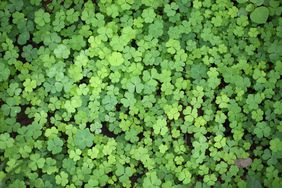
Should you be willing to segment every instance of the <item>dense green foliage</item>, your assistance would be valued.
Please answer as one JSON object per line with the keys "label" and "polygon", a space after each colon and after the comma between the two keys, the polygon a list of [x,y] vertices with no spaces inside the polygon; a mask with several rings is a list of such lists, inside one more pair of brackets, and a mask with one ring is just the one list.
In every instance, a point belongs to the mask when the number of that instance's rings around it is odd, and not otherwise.
{"label": "dense green foliage", "polygon": [[44,1],[38,0],[0,0],[0,9],[0,178],[1,186],[10,188],[35,187],[86,187],[143,187],[147,188],[196,187],[270,187],[277,188],[282,185],[282,101],[281,97],[282,89],[282,39],[282,4],[280,0],[114,0],[63,0]]}

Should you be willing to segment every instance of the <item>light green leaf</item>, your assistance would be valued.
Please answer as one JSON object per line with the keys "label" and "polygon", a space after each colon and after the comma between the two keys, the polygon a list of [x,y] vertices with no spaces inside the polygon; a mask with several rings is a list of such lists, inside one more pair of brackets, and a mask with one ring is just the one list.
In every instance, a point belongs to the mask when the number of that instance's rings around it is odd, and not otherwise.
{"label": "light green leaf", "polygon": [[58,45],[55,49],[54,52],[54,53],[57,58],[64,58],[64,59],[68,58],[70,54],[70,49],[69,51],[68,47],[63,44]]}
{"label": "light green leaf", "polygon": [[124,59],[121,53],[119,52],[114,52],[109,56],[108,60],[110,64],[110,65],[115,66],[120,66],[124,61]]}

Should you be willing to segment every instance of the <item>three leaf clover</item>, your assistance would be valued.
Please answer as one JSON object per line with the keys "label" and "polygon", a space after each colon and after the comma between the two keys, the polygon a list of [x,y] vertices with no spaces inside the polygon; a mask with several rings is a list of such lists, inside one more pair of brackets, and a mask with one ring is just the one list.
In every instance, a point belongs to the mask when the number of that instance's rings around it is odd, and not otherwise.
{"label": "three leaf clover", "polygon": [[61,58],[66,59],[68,58],[70,54],[70,50],[69,49],[66,45],[62,44],[60,44],[54,49],[54,53],[56,57],[60,59]]}
{"label": "three leaf clover", "polygon": [[221,148],[225,146],[226,144],[226,138],[220,135],[219,135],[214,138],[215,142],[214,146],[217,148]]}
{"label": "three leaf clover", "polygon": [[43,26],[48,23],[50,22],[50,15],[49,13],[44,11],[43,9],[38,9],[40,10],[36,11],[34,17],[35,15],[35,20],[34,20],[36,24],[40,25],[38,26]]}
{"label": "three leaf clover", "polygon": [[81,130],[77,130],[77,132],[75,136],[75,140],[74,140],[76,145],[81,149],[85,149],[87,147],[91,147],[93,144],[93,140],[94,136],[93,135],[89,130],[88,128]]}
{"label": "three leaf clover", "polygon": [[269,137],[271,133],[271,128],[264,122],[259,122],[254,129],[254,133],[256,134],[258,138]]}
{"label": "three leaf clover", "polygon": [[119,66],[123,64],[124,63],[124,59],[122,54],[119,52],[113,52],[108,58],[108,60],[111,66]]}
{"label": "three leaf clover", "polygon": [[55,176],[55,179],[57,184],[62,186],[66,186],[68,182],[68,174],[66,172],[62,171],[61,170],[60,174]]}
{"label": "three leaf clover", "polygon": [[56,137],[53,138],[48,140],[47,143],[47,149],[53,153],[51,154],[57,154],[61,152],[62,150],[63,142],[60,138],[56,136]]}
{"label": "three leaf clover", "polygon": [[32,80],[29,78],[27,78],[23,84],[25,88],[25,91],[30,92],[34,91],[32,90],[35,89],[37,85],[36,80]]}
{"label": "three leaf clover", "polygon": [[163,118],[159,118],[155,124],[153,126],[154,132],[157,136],[159,134],[163,136],[168,132],[168,129],[166,120]]}

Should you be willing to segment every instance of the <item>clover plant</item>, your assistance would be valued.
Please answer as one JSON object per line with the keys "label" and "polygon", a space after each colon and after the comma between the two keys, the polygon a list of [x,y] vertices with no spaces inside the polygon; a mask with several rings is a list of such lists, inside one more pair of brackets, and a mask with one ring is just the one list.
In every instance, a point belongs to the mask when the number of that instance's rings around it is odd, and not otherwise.
{"label": "clover plant", "polygon": [[133,0],[0,0],[0,187],[14,188],[31,187],[87,187],[146,187],[150,188],[211,187],[282,187],[282,157],[282,80],[282,21],[281,16],[282,4],[280,0]]}

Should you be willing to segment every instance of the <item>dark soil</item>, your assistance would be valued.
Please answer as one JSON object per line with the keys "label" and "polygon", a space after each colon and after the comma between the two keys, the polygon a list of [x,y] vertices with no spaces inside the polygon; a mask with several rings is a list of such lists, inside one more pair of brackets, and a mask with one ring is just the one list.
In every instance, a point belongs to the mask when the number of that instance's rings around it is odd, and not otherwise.
{"label": "dark soil", "polygon": [[117,135],[109,130],[107,125],[108,124],[104,122],[103,124],[102,122],[102,129],[101,130],[103,135],[104,135],[111,138],[115,138],[119,135]]}
{"label": "dark soil", "polygon": [[17,114],[16,119],[16,121],[22,125],[23,126],[27,126],[31,124],[32,124],[33,120],[33,119],[28,117],[25,112],[26,108],[31,106],[27,105],[21,105],[20,108],[21,106],[21,111]]}

